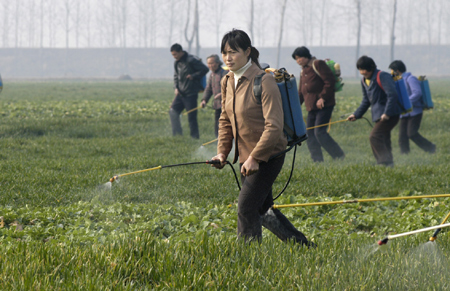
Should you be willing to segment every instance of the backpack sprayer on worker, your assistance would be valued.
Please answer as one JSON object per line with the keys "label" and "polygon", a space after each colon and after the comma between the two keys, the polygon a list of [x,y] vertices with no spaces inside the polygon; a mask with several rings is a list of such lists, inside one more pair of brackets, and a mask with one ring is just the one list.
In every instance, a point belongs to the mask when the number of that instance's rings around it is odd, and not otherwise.
{"label": "backpack sprayer on worker", "polygon": [[[271,157],[272,159],[284,154],[301,143],[303,141],[307,139],[306,130],[299,99],[297,94],[297,86],[295,77],[287,72],[284,68],[280,69],[273,69],[268,66],[269,65],[263,64],[266,73],[269,73],[273,75],[275,79],[281,95],[284,114],[284,133],[286,134],[288,142],[288,148],[285,150]],[[203,162],[197,162],[183,163],[160,166],[113,176],[108,183],[112,183],[116,181],[120,178],[126,176],[145,172],[164,168],[200,164],[218,164],[221,162],[217,160],[210,160]],[[262,77],[265,73],[259,75],[255,77],[253,92],[256,98],[260,100],[262,92],[262,87],[261,83]],[[290,176],[284,188],[274,199],[278,198],[286,189],[292,176],[294,167],[296,148],[294,154],[291,172]],[[232,164],[227,161],[234,173],[235,179],[240,191],[240,185],[235,170],[232,165]]]}

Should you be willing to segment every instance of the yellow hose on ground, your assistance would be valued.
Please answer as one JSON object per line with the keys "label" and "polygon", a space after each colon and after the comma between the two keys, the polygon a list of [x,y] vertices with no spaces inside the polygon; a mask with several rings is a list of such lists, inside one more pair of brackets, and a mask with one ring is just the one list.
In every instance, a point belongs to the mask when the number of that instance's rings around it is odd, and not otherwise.
{"label": "yellow hose on ground", "polygon": [[320,202],[304,203],[296,204],[274,205],[272,207],[273,209],[284,208],[295,207],[314,206],[333,205],[337,204],[356,203],[373,202],[384,201],[403,200],[416,199],[435,198],[450,197],[450,194],[438,194],[434,195],[430,195],[412,196],[402,196],[394,197],[376,198],[362,199],[344,200],[336,201]]}

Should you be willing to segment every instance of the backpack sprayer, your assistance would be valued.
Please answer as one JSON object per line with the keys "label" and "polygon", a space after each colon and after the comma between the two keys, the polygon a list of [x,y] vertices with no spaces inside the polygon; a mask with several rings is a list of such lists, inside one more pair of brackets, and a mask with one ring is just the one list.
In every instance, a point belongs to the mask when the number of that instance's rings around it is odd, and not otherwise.
{"label": "backpack sprayer", "polygon": [[281,95],[284,120],[284,125],[283,130],[287,138],[288,144],[288,148],[285,150],[270,157],[272,159],[281,156],[295,147],[290,175],[284,187],[277,196],[272,199],[275,200],[284,192],[289,184],[292,177],[294,168],[297,146],[307,139],[306,128],[302,113],[300,101],[298,97],[297,83],[294,75],[288,73],[285,68],[276,69],[270,68],[268,64],[263,64],[264,73],[256,76],[254,82],[253,92],[256,99],[261,103],[262,87],[262,79],[266,72],[273,75]]}

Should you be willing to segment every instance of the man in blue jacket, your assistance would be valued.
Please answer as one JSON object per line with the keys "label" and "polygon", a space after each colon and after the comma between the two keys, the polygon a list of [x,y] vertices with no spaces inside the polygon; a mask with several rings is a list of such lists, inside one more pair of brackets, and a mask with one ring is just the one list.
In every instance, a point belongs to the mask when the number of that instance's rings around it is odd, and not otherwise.
{"label": "man in blue jacket", "polygon": [[370,142],[375,159],[379,165],[394,166],[391,144],[391,131],[397,125],[401,111],[396,90],[394,81],[389,73],[378,70],[375,63],[371,57],[363,56],[358,59],[356,66],[363,78],[361,83],[362,87],[363,98],[361,103],[357,110],[347,118],[350,122],[361,118],[371,106],[372,119],[375,124],[370,134]]}
{"label": "man in blue jacket", "polygon": [[432,143],[424,137],[418,132],[419,130],[423,114],[423,109],[422,92],[419,80],[409,72],[406,72],[406,65],[400,60],[394,60],[389,66],[393,75],[400,76],[405,81],[407,92],[413,108],[412,112],[400,115],[399,142],[400,149],[402,154],[406,154],[410,153],[409,138],[418,146],[426,152],[433,153],[436,151],[436,145]]}
{"label": "man in blue jacket", "polygon": [[[209,70],[198,57],[189,54],[181,48],[183,47],[176,43],[170,47],[171,53],[175,60],[174,65],[175,72],[174,77],[175,97],[170,108],[169,112],[172,128],[173,135],[182,135],[182,129],[180,119],[180,113],[185,109],[188,111],[197,108],[198,96],[199,91],[204,89],[201,83],[202,77],[206,75]],[[192,138],[199,139],[199,132],[197,118],[197,111],[194,110],[188,114],[188,118],[190,130],[190,134]]]}

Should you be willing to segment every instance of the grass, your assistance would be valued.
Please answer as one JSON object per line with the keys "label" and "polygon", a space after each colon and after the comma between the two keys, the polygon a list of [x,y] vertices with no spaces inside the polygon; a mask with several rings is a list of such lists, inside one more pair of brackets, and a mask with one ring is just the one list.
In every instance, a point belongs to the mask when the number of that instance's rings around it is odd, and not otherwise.
{"label": "grass", "polygon": [[[389,233],[398,233],[439,224],[449,211],[447,198],[282,209],[283,213],[319,247],[313,251],[282,242],[265,230],[263,243],[246,245],[236,239],[236,204],[238,192],[231,170],[227,167],[222,172],[203,165],[168,168],[123,177],[108,190],[104,186],[112,176],[163,165],[206,160],[215,154],[214,144],[200,147],[202,143],[213,140],[213,109],[199,109],[200,140],[189,139],[186,115],[182,117],[184,137],[172,137],[167,111],[173,97],[171,83],[167,81],[137,82],[105,82],[63,81],[59,82],[7,82],[0,97],[0,172],[0,289],[5,290],[111,290],[182,289],[321,290],[426,289],[443,290],[449,288],[447,266],[449,259],[448,233],[444,229],[435,244],[425,243],[431,234],[426,233],[393,240],[380,249],[375,242]],[[299,147],[292,180],[286,192],[275,202],[280,204],[364,198],[450,193],[449,179],[449,96],[450,80],[442,79],[430,82],[436,109],[424,113],[421,133],[439,146],[436,155],[425,154],[412,143],[410,155],[400,155],[397,143],[397,128],[392,135],[395,168],[376,167],[368,139],[371,126],[364,120],[333,125],[330,132],[346,153],[345,161],[334,161],[325,153],[325,163],[313,164],[306,146]],[[356,109],[361,99],[359,80],[349,80],[338,95],[333,120],[341,120]],[[278,193],[288,179],[292,156],[289,152],[284,167],[274,186],[274,193]]]}

